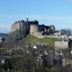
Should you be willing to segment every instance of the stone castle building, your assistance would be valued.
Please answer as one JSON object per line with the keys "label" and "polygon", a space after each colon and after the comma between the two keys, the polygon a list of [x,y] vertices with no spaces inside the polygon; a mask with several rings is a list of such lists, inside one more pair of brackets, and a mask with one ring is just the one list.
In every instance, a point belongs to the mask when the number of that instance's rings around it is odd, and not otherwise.
{"label": "stone castle building", "polygon": [[49,26],[46,26],[42,24],[43,25],[39,25],[39,22],[37,20],[33,21],[29,21],[27,18],[27,21],[21,20],[22,21],[18,21],[13,24],[12,24],[11,28],[11,32],[19,31],[23,33],[24,34],[29,34],[33,35],[39,33],[43,35],[49,35],[54,33],[55,31],[55,27],[53,25]]}
{"label": "stone castle building", "polygon": [[28,23],[26,22],[28,21],[20,20],[22,21],[18,21],[13,24],[12,23],[11,30],[12,32],[17,31],[29,32],[30,27]]}
{"label": "stone castle building", "polygon": [[28,23],[30,26],[30,31],[29,29],[30,34],[33,34],[38,32],[38,25],[39,25],[38,21],[29,21]]}

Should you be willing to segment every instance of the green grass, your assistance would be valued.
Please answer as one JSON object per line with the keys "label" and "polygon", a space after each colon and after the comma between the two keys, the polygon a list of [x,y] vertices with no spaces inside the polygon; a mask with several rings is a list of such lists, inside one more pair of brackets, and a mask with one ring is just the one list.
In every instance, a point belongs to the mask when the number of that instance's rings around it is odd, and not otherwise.
{"label": "green grass", "polygon": [[44,38],[38,38],[34,36],[30,35],[29,34],[26,38],[28,43],[45,43],[49,45],[54,45],[54,42],[57,40],[59,39],[53,38],[46,37]]}

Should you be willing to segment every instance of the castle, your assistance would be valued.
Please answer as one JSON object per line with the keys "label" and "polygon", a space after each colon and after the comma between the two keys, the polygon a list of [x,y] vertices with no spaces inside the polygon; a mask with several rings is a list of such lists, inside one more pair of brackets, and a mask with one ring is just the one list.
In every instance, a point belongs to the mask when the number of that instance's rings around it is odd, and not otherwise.
{"label": "castle", "polygon": [[12,24],[11,28],[11,32],[19,31],[26,35],[26,34],[37,35],[49,35],[54,33],[55,32],[55,28],[54,25],[48,26],[43,25],[45,24],[38,24],[40,23],[36,20],[34,21],[30,21],[27,19],[26,21],[24,20],[17,21],[13,24]]}

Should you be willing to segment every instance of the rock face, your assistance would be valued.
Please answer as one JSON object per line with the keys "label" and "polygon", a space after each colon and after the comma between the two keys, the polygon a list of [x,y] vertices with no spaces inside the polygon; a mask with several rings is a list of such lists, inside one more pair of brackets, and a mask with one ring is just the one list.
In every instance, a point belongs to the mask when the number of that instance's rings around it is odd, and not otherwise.
{"label": "rock face", "polygon": [[33,24],[31,25],[30,26],[30,34],[33,34],[38,32],[38,25],[37,24]]}

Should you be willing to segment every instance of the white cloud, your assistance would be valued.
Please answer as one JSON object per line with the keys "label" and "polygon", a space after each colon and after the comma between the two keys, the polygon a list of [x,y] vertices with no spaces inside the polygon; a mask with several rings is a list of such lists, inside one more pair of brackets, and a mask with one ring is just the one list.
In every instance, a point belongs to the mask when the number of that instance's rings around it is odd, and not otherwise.
{"label": "white cloud", "polygon": [[58,19],[72,19],[72,16],[50,16],[46,15],[48,16],[44,15],[0,15],[0,19],[4,19],[2,18],[6,19],[4,18],[11,19],[24,19],[28,18],[33,19],[37,19],[38,20],[39,19],[44,20],[47,19],[45,20],[49,19],[53,19],[51,20],[55,19],[53,20]]}
{"label": "white cloud", "polygon": [[72,16],[51,16],[39,15],[30,15],[28,16],[21,16],[24,18],[28,18],[35,19],[39,19],[44,20],[42,19],[46,20],[44,19],[48,20],[46,19],[53,19],[51,20],[55,19],[53,20],[58,19],[72,19]]}
{"label": "white cloud", "polygon": [[0,28],[9,28],[10,26],[10,24],[0,24]]}
{"label": "white cloud", "polygon": [[8,26],[9,25],[0,24],[0,32],[5,32],[10,31],[10,25]]}
{"label": "white cloud", "polygon": [[51,16],[39,15],[0,15],[0,19],[3,18],[25,18],[38,19],[72,19],[72,16]]}

